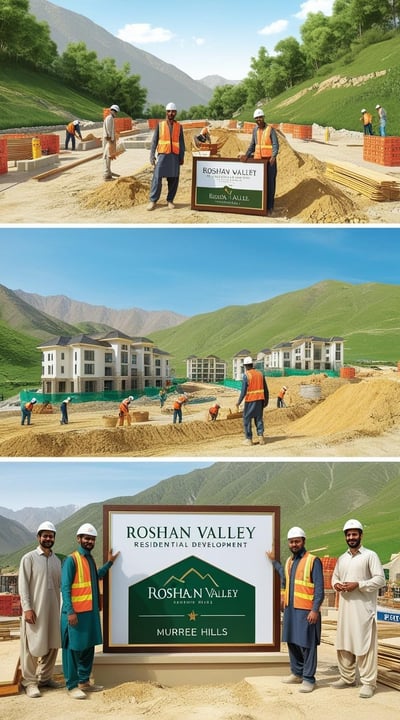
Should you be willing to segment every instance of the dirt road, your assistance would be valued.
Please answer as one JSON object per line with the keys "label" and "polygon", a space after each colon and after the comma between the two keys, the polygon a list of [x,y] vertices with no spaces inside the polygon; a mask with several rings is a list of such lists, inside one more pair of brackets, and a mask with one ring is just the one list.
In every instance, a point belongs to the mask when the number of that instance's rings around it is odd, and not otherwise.
{"label": "dirt road", "polygon": [[[329,143],[324,143],[322,128],[312,141],[295,140],[280,133],[276,203],[273,216],[269,217],[232,213],[191,210],[192,174],[192,130],[185,130],[187,152],[181,175],[175,210],[169,210],[163,198],[153,212],[146,211],[152,174],[148,149],[142,148],[129,149],[113,162],[113,170],[121,176],[112,183],[102,182],[102,159],[98,157],[40,182],[32,178],[34,173],[27,174],[10,167],[9,172],[0,176],[0,212],[3,223],[22,224],[164,224],[235,224],[260,225],[302,223],[312,224],[319,223],[400,223],[400,201],[375,202],[354,191],[328,180],[325,175],[325,162],[342,160],[377,171],[387,173],[388,180],[400,179],[400,167],[386,168],[362,161],[362,134],[340,131],[333,133]],[[224,143],[220,153],[221,157],[236,158],[248,147],[251,136],[221,127],[214,127],[211,134],[212,140]],[[98,155],[99,149],[92,151],[61,151],[60,161],[62,168],[74,161]],[[152,135],[144,131],[139,137],[149,140]],[[100,134],[100,130],[94,130],[92,134]]]}
{"label": "dirt road", "polygon": [[[172,425],[172,398],[168,400],[162,412],[157,400],[135,401],[133,411],[148,412],[149,419],[144,422],[135,422],[129,427],[109,427],[109,417],[117,418],[117,404],[71,405],[68,426],[60,425],[58,407],[50,414],[33,413],[31,426],[21,426],[18,411],[0,413],[0,457],[127,457],[188,456],[261,458],[272,457],[398,457],[400,433],[400,373],[390,370],[365,373],[360,371],[354,380],[315,375],[307,379],[296,377],[285,379],[288,389],[285,399],[288,406],[282,409],[276,408],[276,397],[282,381],[278,378],[269,378],[270,403],[264,414],[266,445],[259,445],[255,436],[253,446],[244,445],[242,418],[230,418],[231,413],[235,413],[238,391],[216,386],[193,384],[187,384],[190,400],[185,409],[182,425]],[[214,396],[221,406],[220,414],[216,422],[207,421],[208,407],[213,403],[201,401]],[[320,400],[306,400],[302,395],[303,382],[319,386]]]}

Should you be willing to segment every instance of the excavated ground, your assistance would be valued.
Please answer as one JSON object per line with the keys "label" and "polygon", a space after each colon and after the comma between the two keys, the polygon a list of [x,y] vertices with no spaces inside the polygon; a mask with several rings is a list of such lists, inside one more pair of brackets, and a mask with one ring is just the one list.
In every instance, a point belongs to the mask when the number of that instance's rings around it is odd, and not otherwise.
{"label": "excavated ground", "polygon": [[[267,456],[398,456],[400,429],[400,374],[393,370],[370,372],[359,372],[353,380],[315,375],[307,379],[296,377],[285,379],[288,389],[286,396],[287,408],[276,409],[276,396],[282,382],[279,378],[269,378],[271,400],[264,414],[266,445],[243,446],[242,418],[235,416],[238,392],[230,389],[192,383],[187,386],[190,401],[184,409],[183,424],[172,425],[172,397],[160,411],[158,400],[136,402],[133,411],[150,413],[148,421],[132,423],[130,427],[110,427],[110,417],[117,421],[117,404],[103,403],[72,405],[69,412],[70,420],[68,425],[60,426],[58,408],[49,413],[34,412],[31,427],[20,425],[18,410],[0,413],[0,457],[79,457],[210,456],[260,457]],[[300,389],[304,383],[321,385],[320,400],[305,400]],[[222,407],[217,422],[208,422],[207,415],[214,396]]]}

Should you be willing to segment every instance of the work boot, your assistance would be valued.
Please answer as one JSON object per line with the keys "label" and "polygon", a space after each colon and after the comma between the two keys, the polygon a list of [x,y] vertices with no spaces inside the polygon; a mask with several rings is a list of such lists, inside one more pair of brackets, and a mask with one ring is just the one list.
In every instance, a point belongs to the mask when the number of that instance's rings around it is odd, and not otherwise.
{"label": "work boot", "polygon": [[78,686],[81,691],[88,692],[99,692],[103,690],[104,690],[104,686],[95,684],[92,684],[88,682],[87,683],[83,683],[78,685]]}
{"label": "work boot", "polygon": [[154,210],[156,206],[156,202],[152,201],[147,205],[147,210],[150,211]]}
{"label": "work boot", "polygon": [[296,675],[292,673],[288,676],[281,679],[281,682],[285,684],[301,684],[302,682],[302,677]]}
{"label": "work boot", "polygon": [[356,686],[355,685],[355,683],[347,683],[344,679],[340,678],[340,679],[330,684],[330,687],[332,687],[336,689],[343,689]]}
{"label": "work boot", "polygon": [[85,699],[87,698],[86,694],[80,688],[76,687],[68,691],[68,695],[73,699],[79,699],[77,700]]}
{"label": "work boot", "polygon": [[304,680],[299,688],[299,692],[304,693],[308,693],[313,691],[315,687],[315,684]]}
{"label": "work boot", "polygon": [[25,688],[26,695],[30,698],[36,698],[41,697],[41,693],[39,689],[37,684],[33,683],[29,683]]}

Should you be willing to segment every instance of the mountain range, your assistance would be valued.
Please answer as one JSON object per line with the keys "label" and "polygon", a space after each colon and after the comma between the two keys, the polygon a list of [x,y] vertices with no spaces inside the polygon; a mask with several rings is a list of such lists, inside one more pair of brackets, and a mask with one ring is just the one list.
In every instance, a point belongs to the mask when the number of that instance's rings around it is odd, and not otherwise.
{"label": "mountain range", "polygon": [[74,300],[64,295],[43,296],[35,293],[28,293],[19,289],[13,292],[25,302],[41,312],[63,321],[72,325],[77,325],[88,322],[120,330],[131,336],[151,336],[154,331],[171,327],[184,321],[187,317],[167,310],[153,311],[147,311],[143,309],[134,307],[127,309],[117,310],[104,306],[99,306]]}
{"label": "mountain range", "polygon": [[43,520],[51,518],[51,520],[56,526],[79,509],[77,505],[71,505],[56,507],[49,506],[40,508],[34,507],[25,507],[16,511],[0,506],[0,555],[11,552],[30,543],[35,542],[37,528]]}
{"label": "mountain range", "polygon": [[[287,556],[286,532],[291,525],[301,525],[307,534],[307,547],[321,555],[335,556],[344,551],[342,527],[347,518],[356,516],[365,527],[365,544],[377,551],[384,563],[392,553],[400,552],[398,521],[400,505],[400,463],[388,462],[331,462],[218,462],[207,468],[194,470],[185,474],[173,476],[134,496],[105,498],[104,503],[93,503],[78,510],[57,525],[56,551],[66,555],[74,549],[76,542],[76,529],[84,522],[94,523],[99,535],[94,554],[98,563],[102,560],[103,504],[118,505],[153,505],[272,506],[281,506],[281,556]],[[32,548],[32,542],[25,547],[18,546],[13,553],[4,554],[0,559],[2,567],[17,568],[22,554]]]}
{"label": "mountain range", "polygon": [[51,39],[56,43],[59,55],[63,53],[69,43],[85,42],[87,49],[96,53],[99,60],[109,57],[114,58],[117,68],[128,62],[132,74],[140,76],[140,85],[147,89],[147,104],[164,104],[172,100],[182,109],[188,109],[192,106],[208,103],[213,93],[212,88],[205,83],[195,80],[181,70],[149,53],[135,47],[131,44],[121,40],[83,15],[68,10],[45,0],[30,0],[30,13],[40,21],[46,21],[50,28]]}

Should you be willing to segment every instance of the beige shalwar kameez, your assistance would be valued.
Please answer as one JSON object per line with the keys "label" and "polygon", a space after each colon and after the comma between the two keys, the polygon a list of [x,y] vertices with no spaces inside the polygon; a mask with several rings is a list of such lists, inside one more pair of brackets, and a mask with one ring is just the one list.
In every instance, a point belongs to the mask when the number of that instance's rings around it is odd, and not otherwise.
{"label": "beige shalwar kameez", "polygon": [[336,644],[338,664],[341,677],[347,684],[354,684],[356,679],[356,664],[358,667],[361,683],[375,688],[377,673],[377,640],[376,611],[378,591],[385,583],[384,571],[377,555],[374,551],[360,546],[356,554],[352,554],[349,550],[339,557],[332,578],[332,587],[337,583],[358,582],[358,588],[350,592],[340,592]]}
{"label": "beige shalwar kameez", "polygon": [[[61,646],[60,621],[60,600],[61,562],[53,552],[48,557],[40,547],[22,557],[19,569],[18,583],[23,613],[21,621],[21,639],[20,643],[22,683],[24,687],[32,683],[44,685],[51,679],[56,661],[58,650]],[[36,622],[32,624],[26,622],[24,615],[26,610],[33,610],[36,615]]]}

